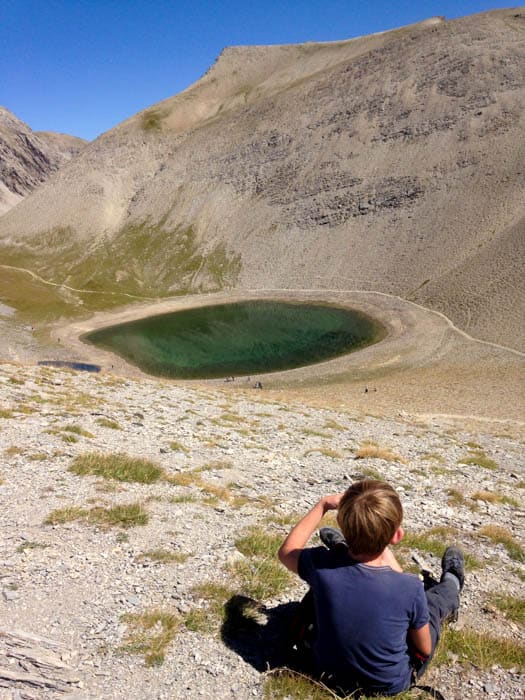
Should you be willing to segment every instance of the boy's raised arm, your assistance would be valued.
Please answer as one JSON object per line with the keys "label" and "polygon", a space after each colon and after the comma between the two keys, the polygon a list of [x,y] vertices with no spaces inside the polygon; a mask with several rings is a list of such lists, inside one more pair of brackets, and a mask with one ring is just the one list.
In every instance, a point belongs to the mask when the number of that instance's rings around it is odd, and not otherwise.
{"label": "boy's raised arm", "polygon": [[343,493],[324,496],[300,521],[297,525],[293,527],[281,546],[278,553],[279,559],[283,565],[293,572],[298,574],[298,564],[300,555],[305,546],[312,534],[317,528],[325,513],[330,510],[337,510]]}

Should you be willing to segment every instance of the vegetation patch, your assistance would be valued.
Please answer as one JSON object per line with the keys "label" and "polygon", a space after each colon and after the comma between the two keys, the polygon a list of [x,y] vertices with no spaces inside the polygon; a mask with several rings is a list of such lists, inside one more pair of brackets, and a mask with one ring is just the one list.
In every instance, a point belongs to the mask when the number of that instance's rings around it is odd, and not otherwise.
{"label": "vegetation patch", "polygon": [[147,110],[142,114],[140,122],[141,128],[145,131],[157,131],[161,129],[162,121],[164,114],[160,110],[153,108]]}
{"label": "vegetation patch", "polygon": [[494,504],[505,504],[510,505],[514,507],[520,507],[520,503],[516,499],[500,494],[492,492],[486,491],[477,491],[470,496],[474,501],[479,500]]}
{"label": "vegetation patch", "polygon": [[495,525],[488,525],[481,528],[480,534],[486,536],[494,542],[503,545],[511,558],[521,563],[525,563],[525,553],[521,545],[517,542],[509,531],[505,528]]}
{"label": "vegetation patch", "polygon": [[74,424],[68,424],[61,429],[62,431],[89,438],[93,438],[95,436],[91,433],[83,429],[79,426]]}
{"label": "vegetation patch", "polygon": [[469,453],[458,460],[458,464],[472,465],[479,466],[486,469],[492,470],[496,470],[499,468],[497,463],[493,460],[487,456],[483,450],[470,450]]}
{"label": "vegetation patch", "polygon": [[399,455],[393,452],[388,448],[381,447],[371,442],[363,442],[353,458],[358,459],[372,459],[370,458],[381,459],[387,461],[395,461],[406,464],[406,460]]}
{"label": "vegetation patch", "polygon": [[525,599],[511,595],[501,594],[492,594],[489,598],[489,602],[505,615],[506,618],[514,622],[521,624],[525,624]]}
{"label": "vegetation patch", "polygon": [[50,545],[32,541],[25,541],[19,545],[16,549],[17,553],[22,553],[27,550],[34,549],[43,549],[48,547]]}
{"label": "vegetation patch", "polygon": [[154,562],[163,563],[183,563],[189,558],[189,554],[171,551],[160,548],[155,548],[157,549],[150,550],[143,553],[138,557],[141,559],[146,559]]}
{"label": "vegetation patch", "polygon": [[434,662],[439,665],[449,662],[449,653],[455,654],[461,663],[470,663],[480,668],[488,669],[496,664],[504,668],[516,667],[522,670],[525,668],[525,646],[514,639],[504,639],[481,633],[473,630],[466,629],[458,630],[445,626],[441,640],[434,658]]}
{"label": "vegetation patch", "polygon": [[220,625],[225,619],[225,603],[235,595],[236,591],[232,588],[224,585],[211,583],[204,583],[196,586],[192,588],[192,592],[195,598],[199,600],[201,607],[196,607],[186,613],[184,617],[184,623],[187,628],[192,631],[206,634],[217,631]]}
{"label": "vegetation patch", "polygon": [[179,451],[187,454],[191,451],[181,443],[178,441],[173,440],[169,444],[170,449],[174,451]]}
{"label": "vegetation patch", "polygon": [[116,421],[103,417],[96,419],[96,423],[101,426],[104,427],[115,430],[122,430],[122,428],[120,424]]}
{"label": "vegetation patch", "polygon": [[338,451],[330,448],[322,447],[314,448],[305,451],[303,456],[307,456],[311,454],[315,453],[334,459],[340,459],[344,456]]}
{"label": "vegetation patch", "polygon": [[[431,554],[439,558],[441,558],[447,546],[457,544],[457,532],[454,528],[436,527],[420,534],[410,533],[406,533],[399,546],[403,549],[415,549],[419,551]],[[465,560],[465,567],[467,571],[481,568],[481,563],[474,557],[467,552],[464,552]]]}
{"label": "vegetation patch", "polygon": [[104,527],[122,527],[126,529],[133,527],[147,524],[149,517],[147,512],[141,504],[136,503],[113,506],[109,508],[97,507],[86,509],[74,506],[70,506],[52,511],[43,523],[53,525],[62,524],[76,520],[80,520],[85,522],[90,525],[96,525]]}
{"label": "vegetation patch", "polygon": [[157,666],[162,664],[165,658],[166,649],[174,638],[180,623],[179,617],[172,612],[155,609],[138,614],[131,613],[125,614],[121,618],[128,626],[128,632],[123,644],[118,651],[143,655],[147,666]]}
{"label": "vegetation patch", "polygon": [[76,457],[69,468],[70,471],[80,476],[93,475],[124,482],[133,482],[145,484],[151,484],[164,477],[164,470],[157,464],[151,460],[131,457],[125,453],[108,454],[98,453],[86,453]]}

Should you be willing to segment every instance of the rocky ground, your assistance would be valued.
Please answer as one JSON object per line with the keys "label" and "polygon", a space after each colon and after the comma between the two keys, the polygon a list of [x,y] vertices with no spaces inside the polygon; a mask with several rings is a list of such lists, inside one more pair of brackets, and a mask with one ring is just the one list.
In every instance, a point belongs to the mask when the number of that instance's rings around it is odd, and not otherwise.
{"label": "rocky ground", "polygon": [[[257,662],[273,641],[260,620],[257,632],[232,641],[206,614],[206,595],[193,587],[206,582],[227,586],[233,593],[247,593],[234,567],[258,568],[254,560],[239,551],[239,538],[254,527],[262,534],[285,536],[291,516],[307,510],[324,493],[341,491],[361,475],[380,475],[395,484],[403,498],[409,546],[399,551],[406,563],[417,549],[439,571],[438,555],[427,552],[422,541],[447,538],[459,542],[479,565],[468,573],[457,630],[510,639],[516,648],[524,643],[525,630],[504,615],[491,597],[496,593],[519,596],[523,585],[523,469],[524,442],[517,422],[487,422],[477,430],[442,416],[368,415],[364,410],[329,410],[281,400],[237,382],[222,386],[188,388],[155,380],[97,375],[6,363],[0,365],[0,548],[0,698],[188,698],[196,697],[235,698],[264,697],[267,678]],[[446,664],[433,667],[426,680],[448,698],[518,698],[523,689],[519,666],[503,658],[490,661],[487,669],[451,651]],[[94,452],[108,455],[121,452],[157,461],[168,477],[151,484],[123,483],[68,471],[75,457]],[[146,667],[143,655],[122,651],[131,628],[122,615],[155,610],[171,611],[178,627],[161,666]],[[91,525],[86,510],[138,502],[149,517],[147,524],[128,528]],[[298,599],[305,589],[299,583],[263,601],[269,628],[289,601]],[[69,507],[81,509],[85,516],[55,524],[45,522],[52,512]],[[180,555],[177,562],[158,561],[151,553],[156,550]],[[495,542],[494,525],[506,529],[507,545]],[[367,458],[355,459],[367,440],[372,447]],[[196,625],[200,610],[209,625]],[[451,528],[428,535],[429,528]]]}

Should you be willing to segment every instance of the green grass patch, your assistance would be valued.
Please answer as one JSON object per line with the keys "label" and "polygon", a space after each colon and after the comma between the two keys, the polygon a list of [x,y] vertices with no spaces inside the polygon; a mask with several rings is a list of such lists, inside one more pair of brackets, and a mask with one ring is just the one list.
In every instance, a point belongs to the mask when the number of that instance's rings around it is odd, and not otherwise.
{"label": "green grass patch", "polygon": [[122,428],[120,424],[116,421],[103,417],[96,419],[96,423],[101,426],[104,427],[115,430],[122,430]]}
{"label": "green grass patch", "polygon": [[164,662],[166,649],[174,638],[180,623],[179,617],[172,612],[155,609],[138,614],[128,613],[121,617],[122,621],[128,625],[128,632],[123,644],[118,651],[143,655],[146,666],[158,666]]}
{"label": "green grass patch", "polygon": [[126,529],[137,526],[146,525],[149,519],[148,513],[141,504],[136,503],[113,506],[109,508],[97,507],[86,509],[74,506],[66,507],[52,511],[45,520],[44,524],[56,525],[78,520],[84,521],[89,525],[96,525],[104,527],[122,527]]}
{"label": "green grass patch", "polygon": [[[442,527],[436,527],[422,533],[406,533],[399,545],[401,549],[415,549],[419,551],[431,554],[439,558],[441,558],[447,546],[458,544],[457,540],[458,532],[454,528]],[[481,568],[482,564],[474,557],[468,553],[464,551],[466,571],[470,571]]]}
{"label": "green grass patch", "polygon": [[9,419],[13,417],[13,411],[9,409],[0,409],[0,418],[7,419]]}
{"label": "green grass patch", "polygon": [[525,623],[525,599],[523,598],[505,594],[492,594],[489,598],[489,602],[504,614],[506,618],[514,622],[524,625]]}
{"label": "green grass patch", "polygon": [[277,560],[258,557],[248,559],[238,560],[232,566],[232,570],[238,581],[242,593],[258,601],[266,600],[277,597],[289,589],[293,582],[291,575]]}
{"label": "green grass patch", "polygon": [[60,429],[65,432],[74,434],[78,436],[81,436],[89,438],[93,438],[95,436],[91,433],[83,429],[79,426],[75,424],[69,424]]}
{"label": "green grass patch", "polygon": [[16,549],[17,553],[22,553],[27,550],[34,549],[46,549],[50,545],[32,541],[25,541],[19,545]]}
{"label": "green grass patch", "polygon": [[521,563],[525,563],[525,553],[521,545],[517,542],[509,531],[505,528],[495,525],[488,525],[480,528],[480,534],[486,536],[494,542],[503,545],[511,558]]}
{"label": "green grass patch", "polygon": [[266,533],[257,528],[251,528],[246,534],[236,540],[235,545],[240,552],[247,557],[263,557],[275,559],[283,540],[282,536],[274,533]]}
{"label": "green grass patch", "polygon": [[157,463],[147,459],[131,457],[125,453],[106,454],[98,453],[87,453],[76,456],[68,470],[80,476],[92,475],[124,482],[133,482],[145,484],[150,484],[158,481],[165,476],[164,471]]}
{"label": "green grass patch", "polygon": [[173,440],[169,444],[170,449],[174,451],[179,451],[187,454],[191,451],[181,443],[178,441]]}
{"label": "green grass patch", "polygon": [[184,623],[188,630],[205,634],[209,634],[217,631],[220,625],[225,619],[225,605],[228,600],[234,596],[236,592],[233,588],[224,585],[211,583],[203,583],[192,588],[193,595],[204,603],[204,607],[196,607],[186,613],[184,617]]}
{"label": "green grass patch", "polygon": [[499,469],[498,464],[493,460],[487,456],[483,450],[473,450],[466,455],[462,457],[458,460],[458,464],[472,465],[479,466],[486,469],[494,471]]}
{"label": "green grass patch", "polygon": [[516,639],[505,639],[467,629],[457,630],[445,626],[434,660],[437,665],[448,664],[449,660],[448,656],[449,652],[457,655],[460,663],[469,663],[479,668],[489,669],[496,664],[504,668],[516,667],[522,670],[525,668],[525,646]]}

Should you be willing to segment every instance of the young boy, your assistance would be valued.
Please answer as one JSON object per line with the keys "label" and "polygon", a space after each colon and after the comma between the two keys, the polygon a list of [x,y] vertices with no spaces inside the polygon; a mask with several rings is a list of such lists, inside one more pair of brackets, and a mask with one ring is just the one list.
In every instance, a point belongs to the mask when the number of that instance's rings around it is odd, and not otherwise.
{"label": "young boy", "polygon": [[[345,493],[323,497],[291,531],[278,551],[280,561],[309,584],[314,601],[316,634],[312,649],[317,673],[330,685],[346,693],[362,690],[370,694],[394,695],[409,688],[416,663],[419,667],[418,676],[422,673],[438,642],[442,623],[456,614],[459,606],[459,594],[464,582],[464,558],[461,550],[450,546],[443,556],[441,581],[426,592],[417,576],[404,573],[387,545],[400,543],[404,533],[401,526],[403,513],[398,495],[389,484],[373,480],[364,480],[353,484]],[[326,512],[338,509],[337,520],[342,532],[331,528],[322,528],[322,538],[329,547],[304,548]]]}

